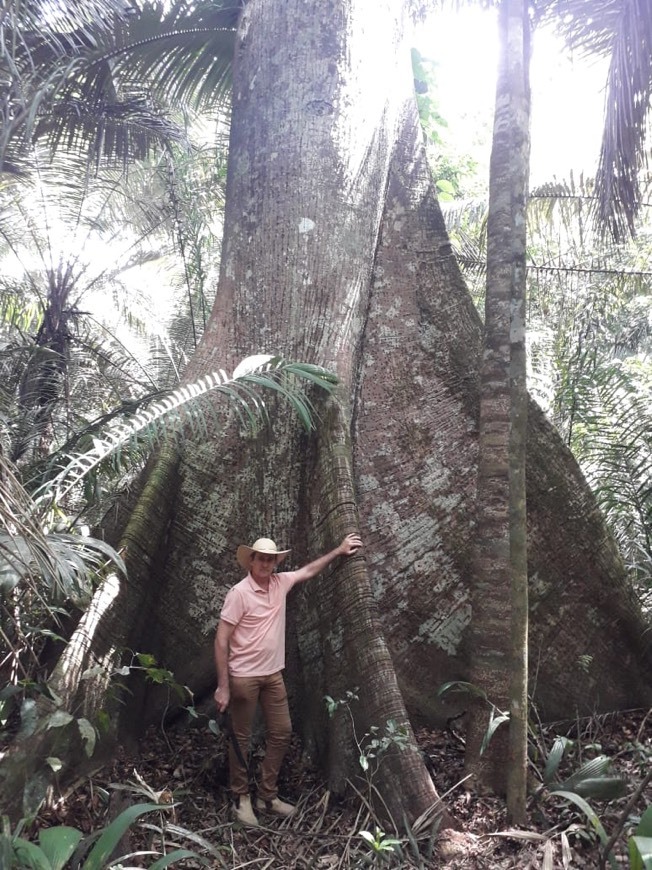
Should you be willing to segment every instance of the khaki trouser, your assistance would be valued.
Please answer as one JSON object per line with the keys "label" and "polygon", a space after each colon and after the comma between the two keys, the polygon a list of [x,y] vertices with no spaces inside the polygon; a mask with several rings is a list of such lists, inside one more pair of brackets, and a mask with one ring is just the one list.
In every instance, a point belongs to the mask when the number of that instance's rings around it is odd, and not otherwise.
{"label": "khaki trouser", "polygon": [[[277,780],[280,768],[291,739],[291,726],[286,689],[281,672],[260,677],[230,677],[230,703],[231,725],[244,759],[248,759],[251,734],[257,703],[261,705],[266,727],[266,753],[262,764],[258,795],[263,800],[271,800],[277,796]],[[232,745],[229,745],[230,788],[234,796],[248,794],[249,790],[247,770],[243,768]]]}

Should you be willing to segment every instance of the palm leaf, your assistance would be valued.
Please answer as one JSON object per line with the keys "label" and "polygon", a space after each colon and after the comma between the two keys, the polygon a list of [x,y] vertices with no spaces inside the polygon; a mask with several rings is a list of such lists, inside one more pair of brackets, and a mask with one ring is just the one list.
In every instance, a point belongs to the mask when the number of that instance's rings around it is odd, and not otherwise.
{"label": "palm leaf", "polygon": [[126,832],[140,816],[155,811],[164,811],[171,806],[148,803],[141,803],[129,807],[121,812],[103,831],[95,844],[82,864],[83,870],[102,870],[107,867],[107,862]]}
{"label": "palm leaf", "polygon": [[173,4],[146,4],[125,21],[120,20],[114,34],[98,42],[94,52],[83,54],[83,60],[61,90],[55,109],[35,132],[37,136],[45,135],[52,147],[82,147],[88,142],[96,162],[102,156],[123,161],[145,158],[157,143],[184,142],[183,130],[171,121],[166,106],[193,105],[198,109],[226,110],[230,91],[230,72],[236,16],[234,6],[211,3],[192,5],[178,2]]}
{"label": "palm leaf", "polygon": [[220,2],[193,4],[146,4],[137,9],[122,2],[94,0],[104,14],[60,21],[61,32],[57,31],[58,18],[44,34],[36,26],[39,16],[13,16],[10,30],[21,50],[0,52],[0,69],[4,66],[15,87],[7,89],[5,115],[12,122],[4,126],[0,140],[0,161],[19,170],[21,153],[36,139],[44,139],[52,149],[73,148],[88,154],[97,165],[101,159],[126,161],[145,158],[159,144],[187,141],[183,126],[173,120],[170,107],[193,103],[198,107],[227,110],[234,29],[239,8]]}
{"label": "palm leaf", "polygon": [[230,95],[230,73],[236,24],[239,11],[237,4],[223,2],[188,4],[182,0],[170,4],[153,4],[144,7],[137,16],[130,17],[110,59],[116,61],[119,74],[129,83],[146,80],[148,85],[159,98],[176,103],[189,103],[199,109],[224,107]]}
{"label": "palm leaf", "polygon": [[205,866],[211,866],[211,862],[191,850],[178,848],[174,850],[166,855],[160,858],[150,865],[150,870],[162,870],[178,862],[187,858],[191,858],[195,863],[199,863]]}
{"label": "palm leaf", "polygon": [[619,20],[613,46],[606,101],[606,116],[597,177],[599,196],[598,218],[601,225],[607,228],[615,240],[619,241],[635,233],[635,220],[640,208],[641,198],[639,171],[646,163],[645,147],[648,115],[652,90],[652,11],[647,0],[632,0],[622,5],[622,14]]}
{"label": "palm leaf", "polygon": [[[95,438],[93,448],[72,458],[66,466],[40,488],[38,499],[61,503],[90,472],[111,456],[120,457],[123,447],[137,443],[148,449],[164,436],[178,434],[186,425],[197,434],[205,424],[205,417],[198,402],[212,392],[225,395],[247,429],[254,427],[266,416],[266,405],[261,396],[260,388],[272,390],[289,403],[307,430],[313,428],[312,406],[308,397],[296,384],[297,379],[305,380],[331,392],[337,383],[336,377],[320,367],[266,356],[252,359],[252,365],[241,364],[231,378],[223,371],[217,371],[178,389],[128,420],[115,422],[102,438]],[[204,410],[212,411],[212,405],[204,405]]]}
{"label": "palm leaf", "polygon": [[125,14],[128,6],[124,0],[77,0],[64,4],[53,4],[45,0],[27,0],[27,2],[5,4],[0,22],[0,71],[7,86],[2,89],[0,100],[4,122],[0,129],[0,166],[6,171],[21,172],[21,153],[29,146],[37,120],[50,106],[61,85],[74,71],[81,46],[88,47],[109,34],[113,30],[115,18]]}
{"label": "palm leaf", "polygon": [[618,242],[635,233],[635,220],[641,205],[640,170],[646,164],[645,149],[648,115],[652,93],[652,8],[647,0],[556,0],[547,7],[546,16],[555,22],[570,46],[586,54],[609,55],[610,61],[605,102],[605,118],[600,158],[596,179],[596,192],[598,197],[597,216],[599,224]]}
{"label": "palm leaf", "polygon": [[[551,791],[551,794],[560,797],[570,803],[574,804],[582,811],[589,822],[594,829],[600,840],[603,847],[608,843],[608,837],[601,821],[593,809],[583,797],[571,791],[560,790]],[[617,863],[613,855],[610,852],[608,857],[613,870],[617,870]]]}

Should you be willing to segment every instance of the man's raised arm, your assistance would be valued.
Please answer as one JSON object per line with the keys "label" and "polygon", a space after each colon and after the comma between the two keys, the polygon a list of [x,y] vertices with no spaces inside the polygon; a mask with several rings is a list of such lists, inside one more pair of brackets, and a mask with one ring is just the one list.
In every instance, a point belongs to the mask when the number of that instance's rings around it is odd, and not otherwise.
{"label": "man's raised arm", "polygon": [[312,578],[321,572],[332,562],[339,556],[350,556],[357,552],[362,546],[362,541],[358,534],[349,534],[343,540],[340,545],[328,553],[319,557],[313,561],[294,572],[299,576],[297,582],[303,582]]}

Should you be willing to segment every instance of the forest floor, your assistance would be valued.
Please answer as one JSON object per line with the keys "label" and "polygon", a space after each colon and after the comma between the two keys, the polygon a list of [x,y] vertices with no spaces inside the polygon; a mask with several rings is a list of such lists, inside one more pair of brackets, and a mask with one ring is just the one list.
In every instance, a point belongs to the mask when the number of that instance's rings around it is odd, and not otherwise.
{"label": "forest floor", "polygon": [[[549,793],[529,798],[528,824],[518,829],[508,823],[503,801],[474,794],[464,788],[463,739],[452,731],[417,731],[417,739],[458,830],[424,831],[415,839],[401,837],[399,849],[375,854],[359,831],[375,832],[376,826],[360,796],[337,802],[294,742],[283,767],[280,780],[281,796],[296,803],[299,811],[292,819],[261,817],[259,829],[245,829],[232,822],[226,786],[226,736],[212,733],[205,724],[148,733],[134,754],[121,753],[113,762],[66,794],[38,818],[38,827],[67,824],[89,833],[102,828],[125,807],[151,799],[175,803],[170,809],[144,817],[120,843],[118,854],[162,848],[157,826],[166,818],[165,852],[182,845],[208,857],[212,868],[296,868],[300,870],[335,870],[339,868],[384,867],[459,870],[602,868],[599,840],[587,817],[577,806]],[[652,802],[652,783],[648,783],[628,807],[652,765],[652,711],[639,710],[592,717],[577,723],[542,727],[539,736],[549,751],[557,734],[573,740],[559,773],[564,777],[589,759],[603,753],[614,760],[610,773],[623,777],[627,786],[627,796],[610,802],[589,800],[608,836],[618,831],[610,866],[629,867],[626,842],[633,822]],[[120,863],[123,868],[151,866],[155,858],[132,857]],[[175,867],[194,868],[201,866],[195,859],[187,859]],[[202,847],[210,844],[212,855]]]}

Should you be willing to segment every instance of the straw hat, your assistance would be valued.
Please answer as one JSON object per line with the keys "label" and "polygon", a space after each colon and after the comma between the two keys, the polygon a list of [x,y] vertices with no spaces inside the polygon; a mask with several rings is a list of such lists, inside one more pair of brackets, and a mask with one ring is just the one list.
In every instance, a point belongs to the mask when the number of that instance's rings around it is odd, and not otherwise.
{"label": "straw hat", "polygon": [[251,557],[254,552],[276,556],[276,561],[277,565],[283,561],[291,550],[278,550],[277,546],[273,540],[266,538],[258,538],[252,546],[240,545],[237,550],[236,557],[238,562],[243,569],[249,571],[251,564]]}

